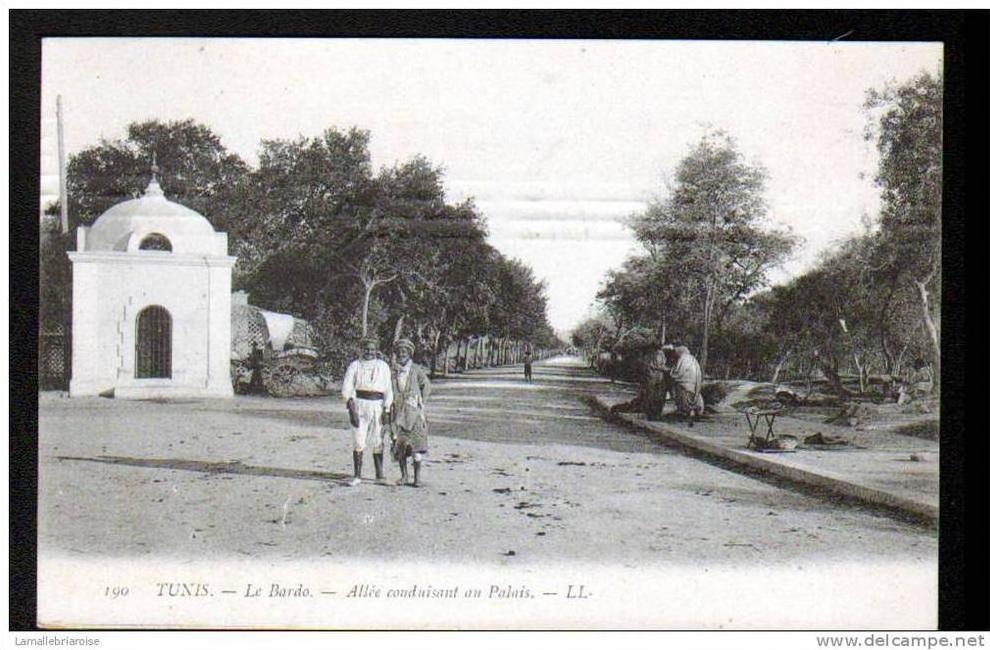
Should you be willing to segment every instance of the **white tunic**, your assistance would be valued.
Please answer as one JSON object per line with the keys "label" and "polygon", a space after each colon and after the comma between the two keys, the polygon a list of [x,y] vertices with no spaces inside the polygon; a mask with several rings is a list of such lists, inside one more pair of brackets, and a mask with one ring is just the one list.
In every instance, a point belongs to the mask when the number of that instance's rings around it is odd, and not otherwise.
{"label": "white tunic", "polygon": [[359,359],[352,362],[348,367],[342,383],[342,396],[345,401],[356,397],[357,391],[372,391],[384,394],[383,408],[387,410],[392,406],[393,396],[391,374],[389,366],[385,361],[377,359],[368,360]]}

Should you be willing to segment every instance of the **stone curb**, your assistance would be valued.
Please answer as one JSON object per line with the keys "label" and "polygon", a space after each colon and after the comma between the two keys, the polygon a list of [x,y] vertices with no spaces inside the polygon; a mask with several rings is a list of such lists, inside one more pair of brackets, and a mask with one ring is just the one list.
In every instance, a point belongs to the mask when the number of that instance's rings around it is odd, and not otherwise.
{"label": "stone curb", "polygon": [[719,458],[735,465],[752,469],[797,483],[825,490],[849,499],[886,508],[919,520],[930,526],[938,525],[939,508],[930,504],[904,497],[882,490],[857,483],[836,475],[821,471],[813,471],[781,464],[769,457],[753,452],[735,449],[691,435],[676,427],[656,422],[645,421],[624,413],[611,413],[609,405],[596,394],[591,401],[594,409],[609,417],[618,419],[637,428],[652,432],[664,441],[676,443],[690,449]]}

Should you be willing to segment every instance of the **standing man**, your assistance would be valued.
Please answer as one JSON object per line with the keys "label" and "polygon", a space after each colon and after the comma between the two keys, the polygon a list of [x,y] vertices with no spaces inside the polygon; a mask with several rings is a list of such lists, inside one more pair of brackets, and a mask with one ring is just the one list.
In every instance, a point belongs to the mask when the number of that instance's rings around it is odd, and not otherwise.
{"label": "standing man", "polygon": [[249,394],[262,395],[268,394],[264,386],[263,375],[264,355],[255,340],[252,344],[252,349],[249,358],[249,364],[252,372],[248,390]]}
{"label": "standing man", "polygon": [[524,353],[524,378],[526,382],[532,382],[532,365],[533,357],[531,349],[527,344]]}
{"label": "standing man", "polygon": [[347,405],[352,425],[354,477],[347,484],[351,486],[360,485],[364,450],[370,444],[372,448],[376,480],[380,482],[384,480],[383,463],[384,455],[383,432],[383,417],[390,411],[393,401],[392,379],[388,363],[378,358],[378,341],[373,337],[365,337],[362,341],[362,357],[352,362],[348,367],[342,383],[342,395]]}
{"label": "standing man", "polygon": [[396,362],[392,376],[395,399],[391,421],[393,430],[393,453],[400,466],[401,477],[396,485],[408,485],[407,459],[411,456],[413,460],[414,476],[413,487],[420,487],[422,456],[428,453],[427,434],[427,422],[425,414],[425,404],[431,392],[431,385],[426,369],[411,360],[415,347],[410,340],[404,338],[396,341]]}

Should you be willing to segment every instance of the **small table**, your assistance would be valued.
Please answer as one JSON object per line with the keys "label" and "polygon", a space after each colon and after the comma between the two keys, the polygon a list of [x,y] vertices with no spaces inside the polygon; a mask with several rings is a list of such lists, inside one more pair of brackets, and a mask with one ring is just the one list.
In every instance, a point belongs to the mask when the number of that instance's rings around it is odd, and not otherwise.
{"label": "small table", "polygon": [[[775,436],[773,429],[775,418],[785,409],[781,408],[762,409],[750,408],[745,411],[747,421],[750,433],[749,439],[747,443],[747,448],[752,447],[757,450],[766,448]],[[766,426],[766,431],[764,436],[757,435],[761,418]]]}

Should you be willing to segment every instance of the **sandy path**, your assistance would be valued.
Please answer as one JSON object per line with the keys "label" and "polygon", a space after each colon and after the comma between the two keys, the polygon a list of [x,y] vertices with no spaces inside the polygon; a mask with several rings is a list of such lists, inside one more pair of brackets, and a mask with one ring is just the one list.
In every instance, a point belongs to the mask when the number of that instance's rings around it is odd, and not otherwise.
{"label": "sandy path", "polygon": [[[370,557],[401,557],[502,563],[513,562],[593,561],[635,566],[681,562],[756,564],[851,560],[889,560],[935,563],[936,533],[857,508],[834,506],[825,501],[718,468],[656,444],[635,431],[601,421],[592,414],[582,397],[614,389],[568,359],[537,365],[535,383],[523,384],[521,368],[482,371],[437,382],[431,412],[431,455],[424,472],[423,490],[366,484],[354,490],[341,484],[351,470],[345,413],[338,399],[277,400],[257,398],[159,403],[66,398],[44,393],[40,399],[39,552],[79,556],[155,556],[199,559],[217,557],[282,559]],[[389,463],[386,473],[394,479],[398,469]]]}

